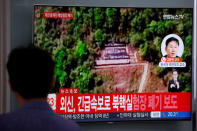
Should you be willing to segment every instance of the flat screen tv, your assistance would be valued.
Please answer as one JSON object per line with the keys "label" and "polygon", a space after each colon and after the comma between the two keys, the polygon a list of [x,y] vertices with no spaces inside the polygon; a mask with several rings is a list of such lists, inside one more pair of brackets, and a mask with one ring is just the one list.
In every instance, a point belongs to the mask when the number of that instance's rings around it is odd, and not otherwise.
{"label": "flat screen tv", "polygon": [[55,74],[56,80],[54,88],[49,92],[48,101],[55,113],[59,114],[65,118],[75,120],[78,122],[101,121],[149,120],[191,120],[191,114],[192,70],[192,34],[193,8],[139,8],[117,7],[99,7],[65,6],[34,5],[34,45],[51,53],[56,65],[55,68]]}

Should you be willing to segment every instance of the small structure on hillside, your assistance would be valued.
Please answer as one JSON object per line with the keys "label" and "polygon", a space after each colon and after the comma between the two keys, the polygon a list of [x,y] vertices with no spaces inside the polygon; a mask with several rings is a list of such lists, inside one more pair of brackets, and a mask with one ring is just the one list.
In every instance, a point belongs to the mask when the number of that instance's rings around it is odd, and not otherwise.
{"label": "small structure on hillside", "polygon": [[119,43],[111,42],[107,44],[106,43],[103,50],[101,50],[99,58],[98,56],[95,61],[97,66],[104,65],[127,64],[133,63],[137,62],[136,51],[134,49],[130,48],[125,44]]}

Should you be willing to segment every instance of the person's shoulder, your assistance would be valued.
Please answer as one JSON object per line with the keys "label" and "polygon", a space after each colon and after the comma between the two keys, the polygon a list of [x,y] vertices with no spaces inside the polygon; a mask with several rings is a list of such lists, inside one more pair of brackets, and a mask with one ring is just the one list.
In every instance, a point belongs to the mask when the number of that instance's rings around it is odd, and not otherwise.
{"label": "person's shoulder", "polygon": [[5,121],[9,120],[7,121],[11,120],[9,119],[14,120],[14,118],[18,118],[18,117],[16,112],[11,112],[9,113],[5,113],[0,115],[0,123],[4,121]]}
{"label": "person's shoulder", "polygon": [[[23,129],[31,131],[35,130],[39,130],[39,129],[43,130],[47,130],[63,131],[80,131],[80,127],[79,126],[76,122],[69,120],[66,119],[54,113],[49,112],[45,111],[47,112],[42,112],[42,116],[39,112],[39,115],[36,111],[35,113],[31,112],[26,113],[22,112],[18,112],[5,114],[0,116],[0,130],[21,130]],[[27,124],[24,124],[25,123]]]}
{"label": "person's shoulder", "polygon": [[58,123],[60,124],[60,127],[63,123],[65,130],[72,131],[80,131],[80,127],[79,126],[76,122],[72,120],[68,120],[64,118],[61,118],[62,122]]}
{"label": "person's shoulder", "polygon": [[0,117],[0,130],[8,130],[12,128],[12,125],[16,123],[17,120],[18,122],[17,118],[18,120],[18,116],[13,112],[11,113],[1,114]]}
{"label": "person's shoulder", "polygon": [[51,123],[50,128],[51,129],[56,129],[56,131],[65,131],[63,130],[68,131],[80,131],[80,128],[78,124],[74,121],[70,120],[68,120],[59,115],[55,114],[52,115],[52,114],[49,116],[48,116],[45,122],[49,124]]}
{"label": "person's shoulder", "polygon": [[40,102],[34,102],[32,103],[26,104],[26,105],[19,109],[11,113],[0,115],[0,130],[27,130],[31,131],[38,130],[47,130],[63,131],[79,131],[80,129],[76,122],[68,120],[56,114],[50,109],[48,104],[37,104]]}

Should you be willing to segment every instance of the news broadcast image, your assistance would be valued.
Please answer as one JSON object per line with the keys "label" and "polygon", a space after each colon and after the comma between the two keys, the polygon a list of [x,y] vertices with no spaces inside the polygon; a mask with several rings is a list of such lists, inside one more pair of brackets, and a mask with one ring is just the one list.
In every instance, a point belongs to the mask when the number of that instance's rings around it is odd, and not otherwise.
{"label": "news broadcast image", "polygon": [[178,119],[187,120],[191,119],[192,66],[192,17],[193,11],[189,8],[182,9],[176,8],[136,8],[104,7],[77,7],[36,5],[34,8],[34,45],[51,53],[56,65],[55,68],[55,76],[56,78],[55,87],[49,92],[48,101],[54,112],[68,119],[72,119],[80,122],[97,121],[112,121],[135,120],[176,120]]}

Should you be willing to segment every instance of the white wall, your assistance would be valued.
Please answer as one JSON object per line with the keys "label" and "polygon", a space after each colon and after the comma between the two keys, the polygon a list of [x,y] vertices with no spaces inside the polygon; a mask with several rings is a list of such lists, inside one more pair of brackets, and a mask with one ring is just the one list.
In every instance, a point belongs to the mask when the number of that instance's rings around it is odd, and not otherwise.
{"label": "white wall", "polygon": [[2,89],[3,85],[2,83],[3,75],[2,71],[3,72],[2,62],[3,60],[2,48],[3,50],[3,33],[2,35],[3,29],[2,30],[3,26],[3,16],[2,18],[3,10],[3,1],[0,1],[0,113],[4,112],[3,111],[3,93],[4,95],[3,91],[3,87]]}
{"label": "white wall", "polygon": [[6,59],[9,51],[10,39],[10,30],[9,26],[10,26],[9,22],[10,18],[9,17],[10,15],[9,0],[0,0],[0,113],[6,112],[10,111],[10,90],[8,87],[7,77],[6,70]]}

